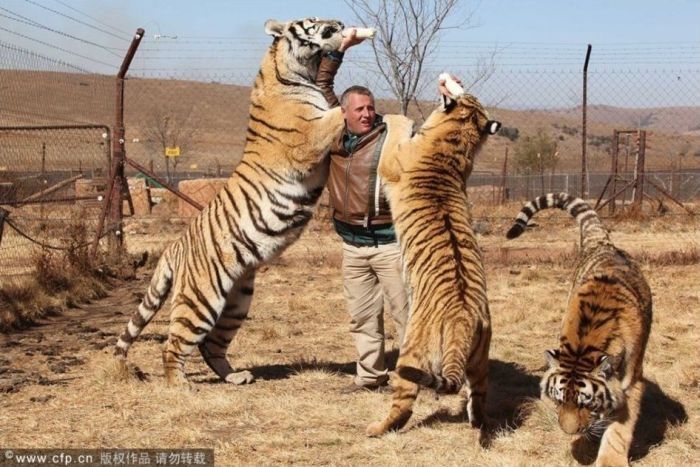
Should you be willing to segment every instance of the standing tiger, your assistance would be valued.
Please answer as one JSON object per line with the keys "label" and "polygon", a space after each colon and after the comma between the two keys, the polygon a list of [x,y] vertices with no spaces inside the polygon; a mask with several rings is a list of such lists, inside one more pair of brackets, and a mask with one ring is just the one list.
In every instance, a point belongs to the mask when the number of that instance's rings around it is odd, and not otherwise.
{"label": "standing tiger", "polygon": [[386,419],[369,425],[366,432],[368,436],[379,436],[390,430],[399,430],[410,418],[420,385],[445,393],[456,393],[467,382],[468,386],[464,407],[473,426],[480,426],[484,420],[484,408],[487,385],[488,360],[491,328],[482,258],[472,229],[466,191],[466,181],[472,170],[475,157],[486,138],[498,130],[500,123],[489,120],[486,112],[477,99],[463,92],[443,98],[443,104],[430,115],[415,136],[410,137],[411,124],[398,116],[386,116],[385,121],[389,127],[403,126],[404,131],[398,142],[387,139],[378,170],[388,195],[404,266],[404,274],[410,297],[409,318],[397,365],[396,375],[392,381],[393,391],[391,408]]}
{"label": "standing tiger", "polygon": [[343,129],[343,119],[339,108],[331,111],[321,91],[314,83],[322,53],[339,48],[344,25],[338,21],[312,18],[284,23],[270,20],[265,24],[266,32],[275,38],[263,59],[251,93],[250,116],[243,157],[225,186],[191,224],[184,235],[166,249],[158,263],[147,292],[116,345],[115,354],[123,369],[129,347],[162,305],[168,293],[172,292],[171,316],[167,342],[163,351],[164,370],[168,385],[185,383],[184,361],[197,346],[205,361],[220,378],[235,385],[251,382],[254,376],[248,371],[234,372],[226,358],[227,348],[247,315],[252,296],[255,271],[258,266],[278,255],[299,236],[311,217],[315,205],[322,192],[328,175],[327,150]]}
{"label": "standing tiger", "polygon": [[562,193],[545,195],[525,204],[507,235],[512,240],[524,231],[528,221],[539,210],[554,207],[568,211],[579,222],[581,234],[579,258],[562,326],[558,349],[548,350],[546,355],[549,366],[541,382],[542,395],[551,398],[557,405],[559,425],[568,434],[584,433],[598,435],[603,434],[595,465],[628,465],[628,454],[636,421],[638,417],[643,389],[643,359],[652,321],[652,302],[651,291],[640,269],[626,253],[613,245],[596,212],[581,199]]}

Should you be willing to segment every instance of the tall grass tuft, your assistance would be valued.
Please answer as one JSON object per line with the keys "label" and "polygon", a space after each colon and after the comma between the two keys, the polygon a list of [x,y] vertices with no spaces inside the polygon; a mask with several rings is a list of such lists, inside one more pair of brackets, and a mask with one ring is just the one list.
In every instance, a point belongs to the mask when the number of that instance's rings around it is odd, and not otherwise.
{"label": "tall grass tuft", "polygon": [[64,249],[58,250],[43,248],[37,250],[30,258],[35,270],[34,275],[20,282],[11,282],[0,286],[0,333],[31,326],[40,318],[97,298],[105,297],[113,277],[124,277],[116,272],[127,270],[122,264],[130,263],[131,259],[125,254],[116,256],[111,259],[99,254],[94,260],[89,253],[89,248],[91,233],[79,212],[75,212],[65,235]]}

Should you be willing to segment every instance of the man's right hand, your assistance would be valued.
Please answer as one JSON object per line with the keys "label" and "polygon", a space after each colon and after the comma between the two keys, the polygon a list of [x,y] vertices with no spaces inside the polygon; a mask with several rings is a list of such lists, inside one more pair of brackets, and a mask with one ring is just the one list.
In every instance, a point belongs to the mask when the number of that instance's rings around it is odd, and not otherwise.
{"label": "man's right hand", "polygon": [[350,33],[344,37],[338,50],[339,52],[343,52],[349,48],[355,45],[362,43],[365,39],[356,37],[356,28],[350,28]]}

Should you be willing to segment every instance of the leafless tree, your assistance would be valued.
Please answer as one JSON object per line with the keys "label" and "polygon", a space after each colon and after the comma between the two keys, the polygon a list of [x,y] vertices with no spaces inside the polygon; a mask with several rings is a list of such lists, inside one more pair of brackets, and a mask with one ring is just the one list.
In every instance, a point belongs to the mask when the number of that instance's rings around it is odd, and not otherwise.
{"label": "leafless tree", "polygon": [[[428,83],[423,80],[423,73],[430,58],[434,56],[441,33],[448,29],[475,27],[472,25],[473,10],[466,11],[462,6],[462,0],[344,0],[362,25],[376,28],[378,34],[372,43],[376,65],[400,104],[402,114],[406,115],[410,101],[418,102],[416,98]],[[477,64],[478,71],[470,84],[462,77],[463,85],[468,88],[487,79],[493,72],[493,57]],[[454,19],[452,23],[447,22]]]}
{"label": "leafless tree", "polygon": [[171,157],[165,157],[167,182],[171,183],[178,164],[182,161],[191,147],[194,137],[198,130],[198,126],[193,117],[194,104],[178,110],[158,108],[154,109],[147,118],[144,130],[145,142],[153,151],[165,156],[166,148],[179,147],[181,156]]}

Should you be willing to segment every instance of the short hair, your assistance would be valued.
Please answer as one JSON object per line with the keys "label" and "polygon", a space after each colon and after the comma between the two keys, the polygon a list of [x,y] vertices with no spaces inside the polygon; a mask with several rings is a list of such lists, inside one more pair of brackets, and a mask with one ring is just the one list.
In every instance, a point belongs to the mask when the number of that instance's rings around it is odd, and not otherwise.
{"label": "short hair", "polygon": [[368,96],[374,101],[374,96],[372,92],[367,88],[363,86],[357,85],[353,85],[345,90],[342,94],[340,100],[341,107],[345,108],[347,104],[349,94],[358,94]]}

